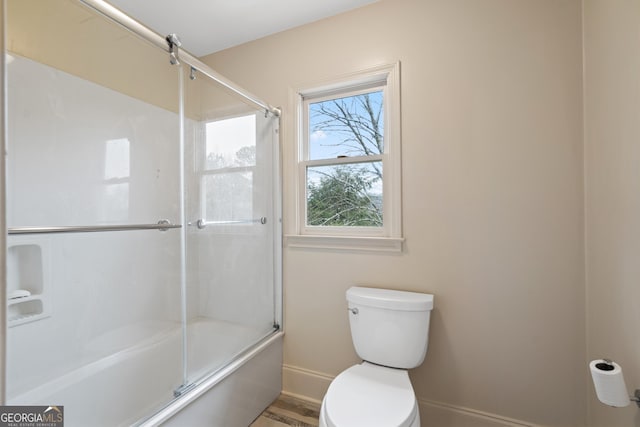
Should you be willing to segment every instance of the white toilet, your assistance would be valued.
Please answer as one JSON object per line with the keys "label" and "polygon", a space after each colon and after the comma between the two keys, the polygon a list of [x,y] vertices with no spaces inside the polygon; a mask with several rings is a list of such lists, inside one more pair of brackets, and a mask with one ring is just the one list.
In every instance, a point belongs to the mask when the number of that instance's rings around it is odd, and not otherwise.
{"label": "white toilet", "polygon": [[356,352],[364,361],[340,373],[331,383],[322,403],[319,423],[320,427],[421,427],[417,401],[408,374],[408,369],[415,368],[423,362],[427,350],[430,315],[433,305],[433,295],[418,293],[362,287],[351,287],[346,294],[352,338]]}

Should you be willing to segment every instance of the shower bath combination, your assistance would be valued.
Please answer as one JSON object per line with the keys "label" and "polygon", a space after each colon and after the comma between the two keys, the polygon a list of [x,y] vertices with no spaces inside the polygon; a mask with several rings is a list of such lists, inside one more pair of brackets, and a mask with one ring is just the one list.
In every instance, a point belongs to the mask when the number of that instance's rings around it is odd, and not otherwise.
{"label": "shower bath combination", "polygon": [[177,35],[160,36],[101,0],[62,0],[40,1],[5,0],[6,53],[13,59],[6,64],[7,180],[6,198],[7,328],[3,335],[6,342],[6,405],[64,405],[65,426],[100,425],[248,425],[281,391],[282,328],[279,110],[250,95],[184,50]]}

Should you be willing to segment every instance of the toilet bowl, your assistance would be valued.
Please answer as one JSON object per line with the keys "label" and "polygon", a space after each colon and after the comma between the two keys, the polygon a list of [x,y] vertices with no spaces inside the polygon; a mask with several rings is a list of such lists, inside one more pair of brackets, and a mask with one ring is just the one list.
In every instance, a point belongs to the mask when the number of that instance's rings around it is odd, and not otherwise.
{"label": "toilet bowl", "polygon": [[385,367],[363,362],[344,371],[335,378],[323,400],[320,416],[319,427],[420,427],[420,420],[416,398],[406,370]]}
{"label": "toilet bowl", "polygon": [[363,359],[362,363],[351,367],[339,374],[331,383],[323,400],[320,412],[320,427],[420,427],[420,419],[417,401],[407,371],[422,364],[428,347],[428,332],[434,295],[365,287],[352,287],[347,292],[347,297],[350,329],[356,353]]}

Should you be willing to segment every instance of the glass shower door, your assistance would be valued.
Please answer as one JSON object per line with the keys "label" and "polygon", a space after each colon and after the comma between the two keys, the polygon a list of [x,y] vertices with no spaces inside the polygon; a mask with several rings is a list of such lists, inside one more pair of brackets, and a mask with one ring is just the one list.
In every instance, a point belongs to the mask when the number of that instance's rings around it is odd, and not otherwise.
{"label": "glass shower door", "polygon": [[187,201],[187,215],[190,225],[187,232],[187,250],[188,376],[191,382],[223,366],[240,353],[277,329],[275,282],[279,281],[277,265],[279,220],[276,201],[278,117],[248,105],[203,74],[195,71],[193,80],[185,78],[186,153]]}
{"label": "glass shower door", "polygon": [[147,44],[79,3],[67,0],[7,0],[8,91],[8,278],[7,385],[8,405],[63,405],[67,426],[108,426],[129,424],[174,399],[173,390],[182,384],[181,298],[180,287],[180,228],[152,229],[160,219],[180,225],[178,70],[170,65],[166,53]]}

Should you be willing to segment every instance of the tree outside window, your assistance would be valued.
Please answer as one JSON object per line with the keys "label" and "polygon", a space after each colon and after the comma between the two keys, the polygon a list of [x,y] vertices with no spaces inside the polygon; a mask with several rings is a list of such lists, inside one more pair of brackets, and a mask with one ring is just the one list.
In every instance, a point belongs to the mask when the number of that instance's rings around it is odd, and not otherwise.
{"label": "tree outside window", "polygon": [[294,123],[294,134],[299,136],[295,154],[298,168],[294,185],[296,202],[290,213],[294,221],[285,237],[289,246],[401,252],[403,242],[401,225],[400,86],[399,62],[376,67],[296,89],[292,93],[292,108],[300,113]]}
{"label": "tree outside window", "polygon": [[375,227],[383,227],[383,164],[381,156],[384,152],[384,106],[382,90],[372,90],[350,96],[327,99],[309,103],[308,112],[309,116],[308,155],[311,164],[306,169],[307,183],[307,215],[306,222],[308,226]]}

